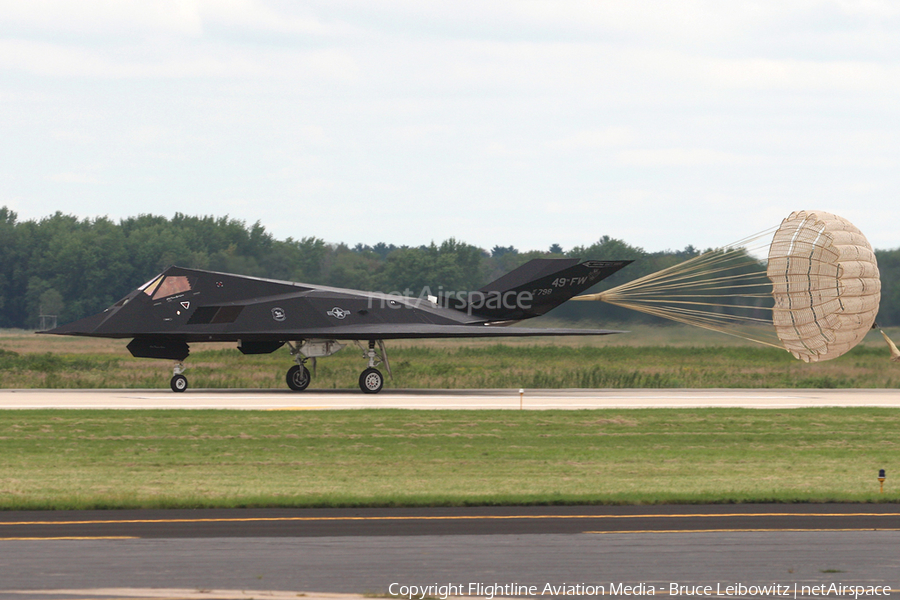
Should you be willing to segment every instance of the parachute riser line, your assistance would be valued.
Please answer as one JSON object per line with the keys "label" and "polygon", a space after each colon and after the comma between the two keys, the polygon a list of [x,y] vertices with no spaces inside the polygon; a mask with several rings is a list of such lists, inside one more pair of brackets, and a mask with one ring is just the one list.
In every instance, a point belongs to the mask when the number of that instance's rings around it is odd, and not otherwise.
{"label": "parachute riser line", "polygon": [[[658,311],[645,307],[628,305],[628,303],[616,303],[616,305],[635,310],[677,322],[724,334],[756,343],[784,350],[783,346],[760,338],[738,333],[723,326],[717,326],[711,319],[703,320],[695,317],[689,318],[683,317],[668,311]],[[770,324],[770,322],[764,320],[760,323],[766,324]]]}

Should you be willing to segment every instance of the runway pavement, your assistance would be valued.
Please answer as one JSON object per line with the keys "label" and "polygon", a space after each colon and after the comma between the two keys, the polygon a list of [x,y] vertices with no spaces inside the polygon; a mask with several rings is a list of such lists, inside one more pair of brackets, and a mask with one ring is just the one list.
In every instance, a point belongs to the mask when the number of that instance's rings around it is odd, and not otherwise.
{"label": "runway pavement", "polygon": [[[900,505],[718,505],[714,506],[378,509],[31,512],[0,514],[0,599],[132,597],[226,598],[265,597],[263,591],[280,591],[278,598],[314,593],[382,594],[401,598],[400,586],[458,585],[463,597],[486,597],[485,586],[518,584],[536,592],[494,593],[503,596],[565,597],[559,586],[595,586],[593,596],[613,596],[617,585],[643,586],[644,595],[686,597],[686,593],[672,593],[672,586],[781,586],[847,585],[884,586],[895,596],[900,588]],[[730,598],[758,597],[762,594],[731,593]],[[829,597],[824,594],[801,594],[796,597]],[[556,592],[542,593],[549,584]],[[441,597],[436,589],[426,595]]]}
{"label": "runway pavement", "polygon": [[281,410],[357,409],[372,408],[431,409],[500,409],[519,410],[622,408],[685,408],[708,407],[776,408],[877,406],[884,407],[900,407],[900,390],[867,389],[659,389],[595,389],[525,390],[521,397],[517,389],[489,390],[386,390],[376,396],[345,390],[309,390],[299,393],[283,390],[258,390],[192,389],[179,394],[166,390],[0,390],[0,409],[34,409],[57,408],[80,409],[204,409]]}
{"label": "runway pavement", "polygon": [[[292,598],[345,600],[371,594],[400,598],[415,585],[458,585],[455,595],[468,598],[506,596],[554,598],[641,595],[646,596],[744,598],[775,597],[758,591],[766,586],[785,586],[794,598],[846,598],[847,594],[811,592],[813,585],[863,585],[900,596],[900,505],[739,505],[623,507],[475,507],[469,508],[30,512],[0,512],[0,599],[177,598],[231,599],[236,598]],[[402,390],[373,395],[343,391],[188,390],[185,394],[154,390],[0,390],[0,408],[177,408],[295,410],[383,408],[432,409],[520,409],[519,390]],[[790,408],[820,406],[899,406],[900,394],[892,390],[526,390],[520,402],[523,409],[710,407]],[[424,595],[439,599],[443,594],[437,586]],[[700,584],[721,594],[696,593]]]}
{"label": "runway pavement", "polygon": [[287,537],[568,534],[591,533],[643,533],[721,531],[900,531],[900,504],[783,504],[612,506],[440,507],[400,508],[136,510],[92,511],[0,511],[0,541],[46,539],[167,538]]}

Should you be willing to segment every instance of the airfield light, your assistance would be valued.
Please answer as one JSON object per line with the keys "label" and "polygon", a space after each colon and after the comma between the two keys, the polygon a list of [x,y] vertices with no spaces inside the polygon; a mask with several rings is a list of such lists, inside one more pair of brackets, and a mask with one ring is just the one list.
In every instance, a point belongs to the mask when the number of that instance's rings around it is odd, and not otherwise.
{"label": "airfield light", "polygon": [[883,488],[886,477],[885,473],[885,469],[880,469],[879,472],[878,476],[878,480],[880,484],[880,493],[883,493]]}
{"label": "airfield light", "polygon": [[523,403],[524,389],[522,388],[519,389],[520,401],[520,410],[524,409],[523,408]]}

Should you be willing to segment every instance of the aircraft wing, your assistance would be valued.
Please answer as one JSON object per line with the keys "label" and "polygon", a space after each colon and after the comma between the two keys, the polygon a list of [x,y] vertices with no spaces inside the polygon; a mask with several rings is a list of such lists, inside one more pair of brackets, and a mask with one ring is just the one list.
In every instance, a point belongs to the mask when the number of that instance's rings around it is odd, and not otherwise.
{"label": "aircraft wing", "polygon": [[[281,331],[276,334],[264,334],[264,337],[283,339],[325,339],[348,340],[382,339],[462,338],[516,337],[537,336],[591,336],[625,333],[625,331],[598,329],[550,328],[538,328],[474,325],[452,325],[416,323],[414,324],[383,324],[338,326],[334,327],[304,329],[293,331]],[[261,336],[249,333],[243,338],[256,339]],[[240,335],[232,331],[231,336]]]}

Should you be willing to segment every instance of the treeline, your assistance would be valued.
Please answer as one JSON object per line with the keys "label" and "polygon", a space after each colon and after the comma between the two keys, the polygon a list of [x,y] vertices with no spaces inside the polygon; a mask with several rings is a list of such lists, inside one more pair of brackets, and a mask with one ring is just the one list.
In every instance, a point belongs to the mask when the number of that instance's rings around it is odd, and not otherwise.
{"label": "treeline", "polygon": [[[5,207],[0,208],[0,328],[38,328],[41,315],[56,315],[62,324],[103,310],[168,266],[175,265],[277,279],[359,289],[412,294],[474,290],[535,257],[576,257],[586,259],[632,259],[637,261],[602,284],[605,288],[647,274],[698,254],[691,245],[683,250],[652,253],[605,235],[592,245],[565,249],[556,243],[545,251],[521,251],[513,247],[494,246],[490,251],[453,239],[416,247],[379,243],[374,246],[334,244],[315,237],[276,239],[259,223],[251,225],[228,217],[139,215],[116,222],[106,218],[84,219],[60,213],[38,220],[19,221],[16,213]],[[900,299],[900,250],[877,252],[885,286],[879,324],[886,325],[900,324],[900,310],[890,311],[893,297]],[[561,319],[646,320],[650,317],[613,307],[592,303],[568,303],[552,313]]]}

